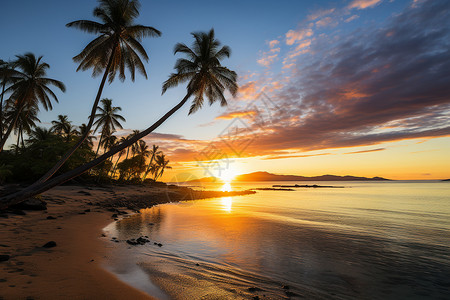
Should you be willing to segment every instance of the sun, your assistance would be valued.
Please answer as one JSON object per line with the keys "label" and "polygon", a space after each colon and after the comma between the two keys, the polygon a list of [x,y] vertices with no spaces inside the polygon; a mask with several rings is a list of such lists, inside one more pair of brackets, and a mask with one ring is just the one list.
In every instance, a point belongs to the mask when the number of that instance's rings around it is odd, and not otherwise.
{"label": "sun", "polygon": [[230,183],[238,174],[235,169],[231,168],[227,168],[223,170],[222,170],[220,175],[219,177],[222,181],[226,183]]}

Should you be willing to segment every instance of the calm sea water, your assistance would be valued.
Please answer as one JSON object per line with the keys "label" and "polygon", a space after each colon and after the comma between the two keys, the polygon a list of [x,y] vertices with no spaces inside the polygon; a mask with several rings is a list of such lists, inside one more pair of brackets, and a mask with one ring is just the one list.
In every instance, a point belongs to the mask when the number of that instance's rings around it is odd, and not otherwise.
{"label": "calm sea water", "polygon": [[[105,231],[122,241],[146,234],[152,242],[142,246],[128,246],[124,243],[115,244],[115,264],[108,267],[124,280],[161,299],[251,299],[256,296],[262,299],[306,298],[311,299],[450,299],[450,182],[397,181],[393,182],[316,182],[320,185],[345,186],[341,188],[310,189],[299,188],[294,191],[260,191],[252,195],[160,205],[108,226]],[[231,184],[233,190],[261,187],[270,187],[274,184],[295,184],[295,182],[252,182]],[[208,184],[207,189],[223,189],[222,185]],[[314,182],[303,182],[299,184],[314,184]],[[153,242],[163,243],[161,248]]]}

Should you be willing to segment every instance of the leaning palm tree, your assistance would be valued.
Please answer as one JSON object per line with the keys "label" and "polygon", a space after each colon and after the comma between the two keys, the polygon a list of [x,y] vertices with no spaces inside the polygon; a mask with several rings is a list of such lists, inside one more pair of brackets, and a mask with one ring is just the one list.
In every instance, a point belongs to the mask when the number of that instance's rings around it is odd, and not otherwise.
{"label": "leaning palm tree", "polygon": [[121,107],[112,107],[112,100],[107,98],[101,100],[102,107],[97,107],[98,112],[95,116],[96,120],[94,123],[95,127],[94,132],[101,128],[101,134],[99,142],[97,149],[97,155],[102,141],[103,136],[111,135],[114,131],[115,132],[117,128],[124,129],[119,121],[126,121],[124,117],[117,113],[122,110]]}
{"label": "leaning palm tree", "polygon": [[118,72],[120,81],[125,81],[125,69],[129,70],[132,81],[134,81],[136,68],[146,79],[148,77],[141,59],[148,61],[149,57],[140,42],[145,37],[156,37],[161,35],[161,32],[153,27],[134,24],[135,19],[139,16],[139,10],[140,4],[138,0],[98,0],[99,4],[93,11],[94,17],[98,18],[100,22],[88,20],[80,20],[71,22],[65,25],[90,33],[99,35],[85,47],[73,60],[79,64],[77,71],[92,69],[92,74],[94,77],[103,73],[102,79],[95,99],[92,107],[91,112],[87,126],[87,131],[71,149],[63,155],[61,159],[43,176],[32,186],[46,181],[52,176],[83,143],[92,127],[100,98],[107,78],[111,84]]}
{"label": "leaning palm tree", "polygon": [[169,79],[163,84],[163,94],[169,87],[174,87],[183,82],[188,82],[186,96],[174,107],[151,126],[108,151],[90,162],[49,180],[43,184],[0,198],[0,208],[20,202],[29,197],[36,195],[62,183],[78,176],[101,163],[105,160],[133,144],[155,130],[177,111],[192,97],[193,97],[190,113],[194,112],[202,106],[204,97],[208,99],[210,104],[219,101],[223,106],[227,103],[223,94],[227,89],[234,97],[237,92],[238,86],[236,82],[237,78],[236,73],[221,65],[220,61],[224,58],[229,57],[231,50],[226,46],[220,47],[220,42],[215,39],[214,30],[211,29],[208,33],[203,32],[197,33],[193,33],[194,41],[193,46],[190,48],[183,44],[177,44],[175,47],[175,53],[184,53],[188,58],[178,60],[175,66],[177,72],[170,75]]}
{"label": "leaning palm tree", "polygon": [[16,108],[16,114],[10,123],[6,132],[0,141],[0,151],[2,151],[4,145],[16,123],[23,107],[35,105],[39,103],[47,110],[52,109],[51,97],[57,102],[59,101],[53,91],[49,87],[50,84],[55,86],[64,92],[65,91],[65,87],[63,83],[57,80],[48,78],[45,77],[46,71],[50,66],[46,63],[41,62],[42,56],[37,58],[31,53],[27,53],[24,55],[17,56],[17,59],[14,63],[17,70],[10,76],[10,80],[14,83],[4,90],[11,93],[10,98],[13,101]]}

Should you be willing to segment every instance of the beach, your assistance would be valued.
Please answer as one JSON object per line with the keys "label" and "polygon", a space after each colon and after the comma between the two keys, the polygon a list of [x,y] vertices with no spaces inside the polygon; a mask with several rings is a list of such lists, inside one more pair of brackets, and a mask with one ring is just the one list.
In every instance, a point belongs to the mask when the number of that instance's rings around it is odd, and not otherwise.
{"label": "beach", "polygon": [[[108,248],[112,245],[107,237],[103,236],[102,229],[116,219],[116,215],[124,215],[132,213],[139,208],[178,199],[188,199],[194,197],[210,197],[221,192],[193,192],[189,189],[172,187],[168,189],[164,184],[159,187],[133,186],[121,186],[90,187],[82,186],[63,186],[57,187],[43,194],[42,198],[47,204],[47,211],[25,211],[26,215],[4,214],[0,218],[0,255],[10,255],[9,260],[0,262],[0,299],[60,299],[65,298],[88,299],[151,299],[150,296],[122,282],[113,274],[107,271],[104,266],[109,264]],[[53,240],[57,246],[49,248],[42,247]]]}

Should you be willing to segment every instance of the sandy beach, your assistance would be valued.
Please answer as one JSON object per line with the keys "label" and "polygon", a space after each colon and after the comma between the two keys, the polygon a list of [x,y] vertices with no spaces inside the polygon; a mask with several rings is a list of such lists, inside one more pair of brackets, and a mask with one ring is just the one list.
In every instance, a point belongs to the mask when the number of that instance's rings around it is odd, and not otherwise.
{"label": "sandy beach", "polygon": [[[114,275],[103,268],[108,262],[108,248],[111,244],[108,238],[102,235],[102,229],[116,218],[117,214],[133,213],[138,209],[159,203],[196,198],[206,198],[218,195],[222,192],[194,192],[190,189],[171,187],[120,186],[98,187],[62,186],[54,189],[42,195],[42,199],[47,202],[47,211],[26,211],[26,216],[9,213],[0,216],[0,255],[10,255],[9,260],[0,262],[0,299],[134,299],[152,299],[148,295],[122,282]],[[57,246],[49,248],[42,247],[53,240]]]}

